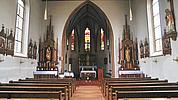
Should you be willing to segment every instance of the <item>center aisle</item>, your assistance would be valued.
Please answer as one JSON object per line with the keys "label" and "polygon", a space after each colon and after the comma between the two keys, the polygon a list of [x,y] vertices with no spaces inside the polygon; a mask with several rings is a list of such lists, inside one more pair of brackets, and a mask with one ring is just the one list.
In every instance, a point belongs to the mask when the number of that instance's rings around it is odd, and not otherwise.
{"label": "center aisle", "polygon": [[101,92],[101,91],[98,86],[79,86],[75,92],[72,98],[72,100],[105,100]]}

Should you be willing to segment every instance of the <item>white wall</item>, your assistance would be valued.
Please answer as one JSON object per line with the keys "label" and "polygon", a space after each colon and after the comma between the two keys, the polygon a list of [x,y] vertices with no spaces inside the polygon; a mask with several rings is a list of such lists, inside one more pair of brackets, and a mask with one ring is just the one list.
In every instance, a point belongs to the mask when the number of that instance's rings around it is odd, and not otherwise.
{"label": "white wall", "polygon": [[[94,3],[105,13],[109,20],[111,24],[113,30],[114,36],[114,55],[116,55],[114,59],[115,65],[118,66],[117,62],[118,60],[118,37],[121,36],[123,29],[123,25],[125,24],[124,15],[128,13],[128,1],[126,0],[113,0],[109,1],[90,0]],[[54,30],[55,36],[58,36],[59,38],[59,56],[61,56],[61,47],[63,30],[66,22],[68,18],[74,9],[78,7],[83,1],[50,1],[52,2],[48,2],[48,7],[49,15],[52,15],[52,23],[54,26]]]}
{"label": "white wall", "polygon": [[[33,71],[36,71],[37,61],[35,60],[25,58],[6,56],[0,55],[0,59],[5,61],[1,62],[0,63],[0,82],[7,82],[10,80],[16,80],[21,78],[32,77],[33,77]],[[30,0],[30,9],[31,7],[30,13],[30,17],[29,34],[29,38],[32,38],[33,41],[37,41],[38,42],[40,35],[43,35],[40,33],[44,33],[44,28],[42,24],[43,24],[42,16],[43,10],[42,12],[43,6],[43,4],[41,0]],[[0,3],[0,24],[5,24],[5,28],[11,28],[15,29],[16,10],[16,5],[17,0],[1,0]],[[19,63],[22,62],[24,63]],[[0,29],[1,31],[1,28]],[[1,27],[1,25],[0,26]]]}
{"label": "white wall", "polygon": [[[140,59],[140,66],[144,73],[148,75],[148,76],[155,77],[162,79],[168,79],[170,83],[171,82],[175,82],[178,81],[177,72],[178,74],[178,63],[172,60],[175,59],[177,56],[178,58],[178,45],[177,47],[178,41],[172,41],[172,45],[171,43],[172,49],[172,55],[162,56],[157,57],[153,57],[142,59]],[[148,38],[148,34],[147,17],[146,0],[134,0],[133,4],[134,8],[133,17],[134,15],[134,24],[132,25],[135,25],[133,30],[134,30],[136,35],[137,35],[139,43],[140,43],[140,40],[144,40],[145,36],[146,37]],[[164,22],[164,3],[161,3],[161,14],[162,18],[161,22],[163,22],[163,23],[162,27],[164,28],[165,27]],[[176,0],[174,0],[175,17],[178,18],[178,7],[176,7],[176,4],[178,4],[178,1]],[[178,20],[176,20],[177,30],[178,28]],[[156,63],[153,61],[157,60],[158,62]],[[159,0],[161,1],[163,0]]]}

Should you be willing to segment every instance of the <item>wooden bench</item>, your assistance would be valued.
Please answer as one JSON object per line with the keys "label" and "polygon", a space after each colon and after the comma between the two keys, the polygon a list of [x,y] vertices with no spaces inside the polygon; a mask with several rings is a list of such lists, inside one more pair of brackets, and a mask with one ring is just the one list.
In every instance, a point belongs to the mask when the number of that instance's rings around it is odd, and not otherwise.
{"label": "wooden bench", "polygon": [[[156,84],[164,83],[168,83],[168,81],[166,80],[129,80],[127,81],[123,80],[119,80],[117,81],[107,81],[104,86],[103,88],[103,92],[105,96],[106,94],[107,89],[108,90],[110,86],[115,85],[117,86],[117,84],[122,84],[123,83],[127,85],[126,83],[131,84],[132,83],[140,83],[141,84],[146,83],[150,84],[151,83],[158,83]],[[139,85],[140,84],[138,84],[138,85]]]}
{"label": "wooden bench", "polygon": [[40,86],[37,84],[41,84],[41,87],[43,83],[45,87],[46,85],[47,87],[47,84],[52,87],[61,85],[62,86],[66,86],[68,90],[68,95],[69,99],[71,96],[72,98],[73,92],[72,86],[70,82],[61,82],[47,81],[11,81],[10,80],[9,85],[11,84],[11,86],[16,85],[16,86],[21,85],[28,84],[28,87],[30,83],[32,87],[33,85]]}
{"label": "wooden bench", "polygon": [[[70,97],[68,97],[67,88],[68,87],[58,87],[60,86],[54,87],[47,87],[39,86],[41,87],[37,86],[0,86],[0,90],[2,94],[2,95],[6,93],[7,93],[6,96],[7,97],[2,96],[1,98],[14,98],[15,96],[15,92],[16,94],[17,92],[16,96],[17,95],[17,97],[22,98],[30,98],[30,94],[28,93],[36,93],[36,96],[32,96],[31,98],[37,98],[35,97],[39,98],[41,97],[42,99],[44,96],[44,94],[49,95],[50,97],[51,98],[60,98],[58,99],[62,100],[62,98],[63,96],[65,100],[70,100]],[[17,94],[19,93],[25,92],[23,91],[27,91],[24,93],[28,94],[26,95],[21,96],[20,94]],[[56,95],[54,97],[50,96],[50,93],[51,92],[54,94],[52,95]],[[40,93],[39,96],[37,96],[37,93]],[[42,95],[42,97],[40,95],[41,93]],[[10,91],[8,92],[5,91]],[[48,92],[49,94],[47,94]],[[48,97],[49,98],[48,96],[45,97]],[[14,95],[11,95],[12,94]]]}
{"label": "wooden bench", "polygon": [[106,94],[106,99],[109,100],[113,100],[110,98],[112,98],[114,93],[116,93],[116,91],[147,91],[145,90],[149,91],[153,91],[166,90],[178,90],[178,87],[176,83],[169,83],[165,81],[166,82],[162,81],[164,82],[154,82],[142,83],[136,82],[138,83],[112,83],[108,84],[108,86],[105,92]]}
{"label": "wooden bench", "polygon": [[19,79],[19,81],[34,81],[32,82],[39,81],[44,81],[57,82],[70,82],[68,83],[72,85],[71,86],[73,92],[73,94],[76,89],[76,79],[74,78],[66,78],[62,79],[60,78],[53,78],[47,79],[49,78],[37,79],[31,78],[28,78],[24,79]]}
{"label": "wooden bench", "polygon": [[[131,78],[127,79],[121,78],[122,79],[116,78],[117,79],[112,78],[110,79],[104,79],[102,84],[104,95],[106,96],[106,100],[113,100],[113,97],[115,97],[114,99],[118,100],[120,98],[161,98],[174,97],[178,97],[178,84],[176,83],[168,83],[168,80],[158,80],[158,78],[154,79],[148,78],[149,79],[139,78]],[[153,96],[152,94],[153,92]],[[162,95],[159,95],[160,94]],[[152,96],[149,96],[150,95]]]}
{"label": "wooden bench", "polygon": [[62,95],[61,91],[57,92],[49,91],[51,92],[47,91],[0,91],[0,98],[5,98],[9,99],[14,98],[45,98],[49,99],[54,98],[58,98],[60,100],[64,100],[62,99]]}
{"label": "wooden bench", "polygon": [[[178,90],[166,90],[164,91],[120,91],[116,92],[116,99],[118,100],[120,98],[177,98],[178,96]],[[110,100],[112,100],[111,98]]]}
{"label": "wooden bench", "polygon": [[146,80],[158,80],[158,78],[153,78],[153,79],[150,77],[147,77],[143,78],[104,78],[102,82],[101,83],[101,87],[103,94],[104,92],[104,87],[105,87],[107,82],[114,81],[133,81]]}

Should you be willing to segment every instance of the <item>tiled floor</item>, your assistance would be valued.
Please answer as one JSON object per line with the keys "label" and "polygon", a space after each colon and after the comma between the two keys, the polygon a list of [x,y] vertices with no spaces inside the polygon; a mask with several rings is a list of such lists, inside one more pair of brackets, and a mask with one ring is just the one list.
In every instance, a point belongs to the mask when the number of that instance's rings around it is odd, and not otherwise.
{"label": "tiled floor", "polygon": [[105,100],[101,92],[101,91],[98,86],[79,86],[75,92],[75,93],[72,98],[72,100]]}

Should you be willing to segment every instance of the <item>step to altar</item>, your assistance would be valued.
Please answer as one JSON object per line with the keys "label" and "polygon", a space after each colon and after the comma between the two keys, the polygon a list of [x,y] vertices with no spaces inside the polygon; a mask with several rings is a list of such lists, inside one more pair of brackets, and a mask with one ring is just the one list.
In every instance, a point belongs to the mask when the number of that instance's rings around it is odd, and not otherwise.
{"label": "step to altar", "polygon": [[96,80],[77,80],[76,83],[76,85],[81,86],[94,86],[92,85],[99,86],[100,85],[100,81]]}

